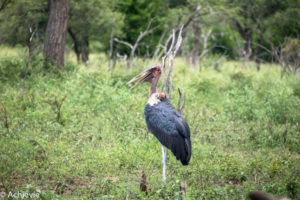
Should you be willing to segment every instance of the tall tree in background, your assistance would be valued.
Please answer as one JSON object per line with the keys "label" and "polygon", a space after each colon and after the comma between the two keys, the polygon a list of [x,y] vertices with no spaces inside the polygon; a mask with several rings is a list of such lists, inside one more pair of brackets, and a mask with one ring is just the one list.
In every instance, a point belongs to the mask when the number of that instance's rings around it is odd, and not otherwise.
{"label": "tall tree in background", "polygon": [[47,60],[53,60],[55,61],[59,68],[63,68],[64,64],[64,55],[66,40],[66,36],[68,23],[69,13],[69,0],[48,0],[49,11],[49,15],[46,32],[45,36],[44,49],[44,55]]}
{"label": "tall tree in background", "polygon": [[116,11],[118,4],[117,0],[104,1],[100,0],[72,0],[70,4],[70,14],[68,26],[68,32],[73,44],[73,48],[75,52],[78,62],[82,61],[83,63],[88,64],[90,50],[92,45],[101,43],[102,49],[109,46],[109,41],[112,30],[116,34],[120,34],[123,22],[123,17],[121,13]]}
{"label": "tall tree in background", "polygon": [[[219,1],[211,0],[214,4],[216,8],[222,11],[221,19],[222,18],[229,21],[232,28],[238,32],[244,42],[244,47],[243,54],[246,62],[248,61],[253,54],[253,49],[254,43],[258,43],[256,46],[256,61],[260,62],[261,50],[261,45],[263,42],[263,35],[266,29],[270,28],[270,24],[265,22],[277,15],[279,13],[285,13],[284,11],[290,8],[299,8],[299,4],[298,0],[285,0],[287,1],[275,0],[270,1],[268,0],[255,0],[251,1],[237,0],[223,0]],[[275,28],[278,30],[283,30],[279,25]],[[280,38],[282,42],[284,37],[290,35],[286,35]],[[288,17],[284,14],[282,17],[285,19]],[[292,20],[288,19],[290,25]],[[259,62],[257,69],[259,70]],[[275,33],[274,29],[272,33]]]}
{"label": "tall tree in background", "polygon": [[0,12],[0,43],[8,44],[13,46],[18,44],[26,46],[31,34],[30,29],[34,30],[36,32],[35,37],[38,41],[39,45],[42,46],[44,39],[45,31],[47,22],[48,10],[46,1],[26,0],[10,1],[0,0],[0,6],[4,8]]}

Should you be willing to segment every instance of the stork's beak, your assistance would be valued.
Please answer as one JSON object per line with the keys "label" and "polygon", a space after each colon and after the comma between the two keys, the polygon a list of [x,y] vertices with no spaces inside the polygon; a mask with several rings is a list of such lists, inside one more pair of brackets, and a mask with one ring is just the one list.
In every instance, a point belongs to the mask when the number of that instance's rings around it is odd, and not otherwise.
{"label": "stork's beak", "polygon": [[145,82],[147,82],[151,80],[154,76],[153,75],[153,68],[151,68],[147,70],[138,75],[132,79],[126,84],[128,84],[132,83],[138,80],[140,81],[138,82],[133,86],[129,89],[131,90]]}

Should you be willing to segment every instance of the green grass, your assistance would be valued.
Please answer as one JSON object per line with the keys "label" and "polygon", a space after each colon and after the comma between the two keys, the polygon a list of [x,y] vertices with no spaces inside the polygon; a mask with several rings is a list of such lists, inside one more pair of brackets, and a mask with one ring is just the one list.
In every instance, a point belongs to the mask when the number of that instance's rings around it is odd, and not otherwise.
{"label": "green grass", "polygon": [[[187,97],[183,115],[190,126],[193,151],[190,166],[184,167],[169,153],[167,168],[167,180],[164,185],[161,180],[161,147],[158,141],[146,128],[143,109],[148,97],[148,85],[144,85],[131,92],[125,83],[142,70],[143,63],[131,72],[119,66],[114,72],[107,71],[106,64],[96,55],[91,56],[91,66],[86,67],[74,65],[74,55],[69,55],[67,59],[66,70],[62,72],[43,69],[40,55],[33,58],[26,87],[26,93],[22,97],[22,78],[24,73],[26,58],[24,52],[19,54],[17,49],[1,50],[0,55],[0,179],[0,191],[10,191],[39,192],[42,199],[180,199],[179,185],[182,180],[186,180],[188,187],[187,199],[246,199],[246,194],[251,191],[261,190],[279,196],[287,196],[293,199],[300,199],[300,114],[299,77],[292,76],[281,79],[279,67],[274,65],[263,65],[261,72],[256,72],[254,67],[245,70],[239,62],[225,62],[219,65],[221,71],[216,71],[207,66],[202,73],[186,66],[183,59],[175,59],[172,104],[177,105],[178,95],[175,88],[180,87]],[[139,190],[142,171],[147,175],[148,195]],[[9,128],[4,127],[4,107],[7,112]],[[57,118],[58,111],[54,100],[61,104],[61,118]]]}

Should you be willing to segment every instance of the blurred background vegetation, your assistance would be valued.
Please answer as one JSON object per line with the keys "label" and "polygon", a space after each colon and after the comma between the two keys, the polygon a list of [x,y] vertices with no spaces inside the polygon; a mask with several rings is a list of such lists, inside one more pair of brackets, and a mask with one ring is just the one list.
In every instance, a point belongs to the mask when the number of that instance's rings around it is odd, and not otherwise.
{"label": "blurred background vegetation", "polygon": [[[292,199],[300,199],[300,80],[299,76],[300,60],[300,0],[218,0],[150,0],[108,0],[60,0],[67,5],[67,26],[59,31],[66,35],[66,45],[62,45],[64,61],[62,65],[57,61],[49,62],[44,49],[51,6],[58,0],[0,0],[0,192],[18,191],[39,193],[42,199],[230,199],[246,199],[247,192],[260,190],[278,196],[286,196]],[[131,92],[126,84],[132,77],[154,64],[160,64],[170,45],[170,36],[173,29],[176,33],[183,24],[183,40],[174,63],[173,90],[180,87],[186,96],[186,102],[182,114],[190,125],[193,151],[190,165],[184,168],[173,156],[169,156],[166,183],[161,183],[161,146],[145,125],[143,109],[148,97],[148,89],[146,85]],[[188,189],[187,196],[182,196],[179,186],[182,179],[187,182]],[[140,191],[141,175],[145,173],[148,193]],[[172,103],[177,106],[178,93],[173,92]]]}

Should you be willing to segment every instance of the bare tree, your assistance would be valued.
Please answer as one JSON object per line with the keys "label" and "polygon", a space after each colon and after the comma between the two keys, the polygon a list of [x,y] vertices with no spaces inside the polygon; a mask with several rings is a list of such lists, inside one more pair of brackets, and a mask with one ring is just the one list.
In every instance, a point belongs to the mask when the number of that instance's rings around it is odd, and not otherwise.
{"label": "bare tree", "polygon": [[171,40],[172,39],[172,35],[169,37],[165,43],[164,45],[162,42],[163,40],[167,31],[165,30],[161,36],[159,40],[158,45],[157,45],[152,58],[155,62],[162,57],[163,53],[167,54],[167,46]]}
{"label": "bare tree", "polygon": [[157,26],[155,27],[150,29],[150,28],[152,24],[153,19],[151,19],[145,31],[140,33],[137,39],[133,45],[125,41],[120,40],[117,38],[116,38],[113,40],[121,44],[125,45],[131,49],[131,51],[128,64],[131,70],[132,67],[132,64],[135,56],[135,52],[140,43],[141,40],[147,35],[151,33],[156,29],[159,27]]}
{"label": "bare tree", "polygon": [[77,63],[80,63],[80,54],[79,45],[80,47],[79,42],[79,40],[75,33],[73,31],[69,26],[68,28],[68,32],[72,39],[74,43],[74,51],[76,55],[77,61]]}
{"label": "bare tree", "polygon": [[50,9],[46,32],[45,36],[44,47],[44,55],[46,59],[52,59],[57,63],[59,68],[63,68],[64,64],[64,53],[65,49],[66,37],[69,14],[69,0],[48,0],[48,5]]}
{"label": "bare tree", "polygon": [[[194,36],[194,44],[192,52],[192,62],[195,67],[197,63],[197,57],[199,52],[200,44],[201,29],[199,25],[199,21],[198,23],[195,19],[193,24]],[[201,7],[199,4],[198,6],[195,13],[194,18],[196,19],[199,15],[201,8]]]}
{"label": "bare tree", "polygon": [[247,65],[246,65],[249,61],[252,54],[252,40],[253,30],[251,28],[247,27],[243,28],[241,24],[237,21],[235,21],[235,25],[236,25],[238,31],[244,40],[244,48],[243,52],[244,60],[244,66],[247,67]]}
{"label": "bare tree", "polygon": [[[161,90],[162,91],[166,91],[164,92],[168,93],[168,98],[171,99],[172,81],[173,63],[180,46],[181,46],[182,40],[182,31],[184,26],[181,26],[181,27],[177,36],[177,40],[176,37],[176,31],[174,28],[171,36],[172,40],[171,44],[165,56],[163,56],[162,61],[163,79]],[[168,74],[166,79],[166,60],[168,57]],[[176,40],[176,45],[175,43]]]}
{"label": "bare tree", "polygon": [[287,72],[295,74],[299,72],[300,66],[300,39],[284,39],[286,40],[277,47],[274,47],[274,45],[272,45],[272,54],[275,59],[280,65],[282,69],[281,77],[283,77]]}

